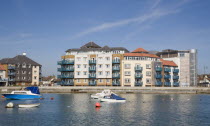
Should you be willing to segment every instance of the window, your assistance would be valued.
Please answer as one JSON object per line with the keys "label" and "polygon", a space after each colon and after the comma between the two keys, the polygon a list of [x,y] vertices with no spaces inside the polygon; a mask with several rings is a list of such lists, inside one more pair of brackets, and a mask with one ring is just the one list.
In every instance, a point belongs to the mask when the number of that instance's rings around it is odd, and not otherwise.
{"label": "window", "polygon": [[103,82],[103,80],[101,79],[99,79],[99,82]]}
{"label": "window", "polygon": [[87,75],[87,72],[85,70],[84,75]]}
{"label": "window", "polygon": [[28,68],[31,68],[31,64],[29,64]]}
{"label": "window", "polygon": [[81,58],[79,57],[77,57],[77,61],[81,61]]}
{"label": "window", "polygon": [[22,77],[23,80],[25,80],[25,77]]}
{"label": "window", "polygon": [[99,60],[102,61],[102,57],[99,57]]}
{"label": "window", "polygon": [[84,79],[84,82],[87,82],[87,79]]}
{"label": "window", "polygon": [[146,64],[146,68],[149,69],[151,68],[151,64]]}
{"label": "window", "polygon": [[27,73],[30,74],[31,74],[31,72]]}
{"label": "window", "polygon": [[111,66],[108,64],[106,64],[106,68],[109,68]]}
{"label": "window", "polygon": [[151,79],[146,79],[146,83],[149,84],[151,83]]}
{"label": "window", "polygon": [[125,71],[125,76],[130,76],[131,72],[129,71]]}
{"label": "window", "polygon": [[38,71],[34,71],[34,74],[38,73],[36,72]]}
{"label": "window", "polygon": [[87,64],[84,64],[84,68],[87,68]]}
{"label": "window", "polygon": [[146,71],[146,76],[151,76],[151,71]]}
{"label": "window", "polygon": [[99,64],[99,68],[102,68],[102,64]]}
{"label": "window", "polygon": [[110,72],[108,71],[106,71],[106,76],[110,75]]}
{"label": "window", "polygon": [[26,64],[24,62],[22,65],[22,68],[26,68]]}
{"label": "window", "polygon": [[130,79],[128,78],[126,78],[125,81],[125,83],[130,83]]}
{"label": "window", "polygon": [[77,79],[77,82],[80,82],[80,79]]}
{"label": "window", "polygon": [[77,65],[77,68],[80,68],[80,65]]}
{"label": "window", "polygon": [[[19,74],[19,71],[17,71],[17,74]],[[0,72],[1,72],[1,71],[0,70]]]}
{"label": "window", "polygon": [[102,75],[102,71],[99,71],[99,75]]}
{"label": "window", "polygon": [[108,79],[106,79],[107,84],[109,82],[111,81]]}
{"label": "window", "polygon": [[35,81],[37,78],[35,75],[34,77]]}
{"label": "window", "polygon": [[106,57],[106,60],[109,61],[110,59],[110,57]]}
{"label": "window", "polygon": [[80,75],[80,72],[77,72],[77,75]]}
{"label": "window", "polygon": [[87,61],[87,57],[83,57],[83,61]]}
{"label": "window", "polygon": [[180,53],[180,57],[185,57],[185,54],[184,53]]}
{"label": "window", "polygon": [[26,71],[22,71],[22,74],[26,74]]}
{"label": "window", "polygon": [[36,66],[33,67],[36,68]]}
{"label": "window", "polygon": [[130,68],[130,64],[125,64],[125,68],[128,69]]}

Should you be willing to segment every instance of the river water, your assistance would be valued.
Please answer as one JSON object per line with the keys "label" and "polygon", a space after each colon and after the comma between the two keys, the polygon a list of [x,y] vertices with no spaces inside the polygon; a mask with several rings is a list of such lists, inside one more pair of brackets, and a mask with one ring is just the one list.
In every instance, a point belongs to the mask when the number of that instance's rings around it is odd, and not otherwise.
{"label": "river water", "polygon": [[[78,94],[43,94],[44,100],[5,100],[4,98],[0,98],[0,126],[210,126],[210,95],[201,94],[197,95],[189,94],[118,94],[128,100],[124,103],[101,103],[102,107],[100,108],[95,108],[95,103],[99,101],[90,98],[90,94]],[[29,103],[41,103],[40,107],[32,108],[5,108],[5,105],[9,102],[13,102],[14,104]],[[54,98],[53,100],[50,98]]]}

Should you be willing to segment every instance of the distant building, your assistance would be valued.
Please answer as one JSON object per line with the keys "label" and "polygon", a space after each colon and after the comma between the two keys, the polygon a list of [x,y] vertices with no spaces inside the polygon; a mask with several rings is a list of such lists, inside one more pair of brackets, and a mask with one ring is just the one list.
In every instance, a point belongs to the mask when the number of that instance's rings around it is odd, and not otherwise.
{"label": "distant building", "polygon": [[41,85],[46,86],[54,86],[54,83],[58,81],[57,80],[55,76],[50,76],[46,77],[42,77],[42,80]]}
{"label": "distant building", "polygon": [[0,64],[0,86],[7,86],[8,80],[8,78],[6,78],[6,70],[3,65]]}
{"label": "distant building", "polygon": [[9,86],[18,85],[24,86],[33,85],[39,85],[39,84],[41,77],[41,65],[27,57],[25,53],[22,55],[18,55],[13,58],[5,58],[0,60],[0,64],[2,64],[6,69],[6,78],[8,78],[8,84]]}
{"label": "distant building", "polygon": [[[140,86],[144,87],[165,86],[169,87],[174,86],[179,86],[179,70],[176,64],[172,61],[171,61],[161,60],[157,55],[153,54],[149,54],[149,52],[142,48],[139,48],[130,53],[126,48],[120,47],[109,47],[107,46],[101,47],[93,42],[90,42],[77,49],[70,49],[66,51],[66,55],[62,56],[60,61],[58,61],[58,65],[61,67],[57,70],[62,73],[57,77],[62,80],[58,84],[65,86],[125,86],[129,86],[131,87]],[[169,71],[165,71],[166,68]]]}
{"label": "distant building", "polygon": [[198,82],[199,86],[210,86],[210,74],[205,74],[201,75],[198,75]]}
{"label": "distant building", "polygon": [[195,49],[181,51],[179,50],[173,50],[170,49],[166,50],[161,51],[163,52],[158,52],[157,55],[161,58],[165,60],[173,61],[177,64],[180,71],[179,74],[180,86],[197,86],[197,50]]}

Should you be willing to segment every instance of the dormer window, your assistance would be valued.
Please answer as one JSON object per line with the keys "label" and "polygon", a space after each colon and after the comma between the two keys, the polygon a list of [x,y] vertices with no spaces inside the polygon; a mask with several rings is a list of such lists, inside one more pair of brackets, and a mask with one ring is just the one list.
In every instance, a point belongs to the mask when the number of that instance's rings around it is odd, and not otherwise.
{"label": "dormer window", "polygon": [[31,68],[31,64],[30,65],[29,63],[28,68]]}
{"label": "dormer window", "polygon": [[22,68],[26,68],[26,64],[24,62],[22,65]]}

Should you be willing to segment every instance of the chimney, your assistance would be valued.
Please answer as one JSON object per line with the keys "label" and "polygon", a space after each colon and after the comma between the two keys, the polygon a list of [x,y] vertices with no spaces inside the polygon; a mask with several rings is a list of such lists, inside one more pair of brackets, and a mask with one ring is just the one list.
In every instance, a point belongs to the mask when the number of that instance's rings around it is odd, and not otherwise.
{"label": "chimney", "polygon": [[26,56],[26,53],[25,52],[21,55]]}

